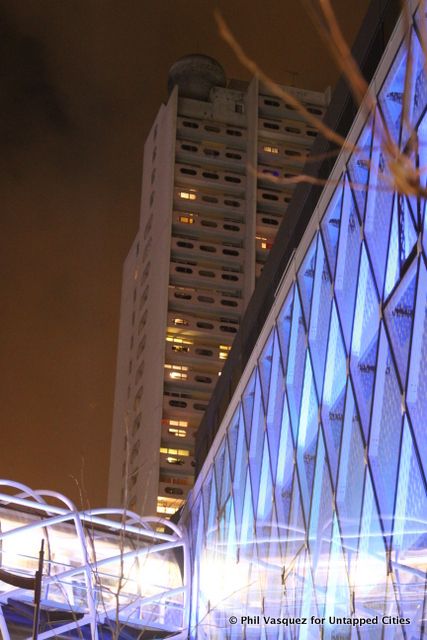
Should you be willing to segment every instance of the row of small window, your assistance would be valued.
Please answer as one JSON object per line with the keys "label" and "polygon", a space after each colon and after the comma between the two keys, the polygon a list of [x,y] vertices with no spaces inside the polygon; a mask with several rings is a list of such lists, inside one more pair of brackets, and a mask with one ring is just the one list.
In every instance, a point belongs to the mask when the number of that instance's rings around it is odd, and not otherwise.
{"label": "row of small window", "polygon": [[[173,298],[177,300],[184,301],[197,301],[204,304],[218,304],[225,307],[236,309],[240,308],[240,301],[238,300],[227,298],[215,297],[204,294],[197,294],[191,290],[181,288],[173,290]],[[220,292],[220,295],[224,295],[226,292]]]}
{"label": "row of small window", "polygon": [[202,156],[203,155],[211,159],[220,159],[242,161],[244,158],[244,154],[235,150],[230,150],[226,148],[222,149],[210,147],[203,144],[184,142],[178,142],[178,150],[180,150],[191,153],[196,153]]}
{"label": "row of small window", "polygon": [[178,128],[182,127],[188,130],[194,130],[204,131],[211,134],[218,134],[235,138],[241,138],[244,134],[245,130],[237,127],[225,125],[221,125],[217,123],[211,123],[188,119],[178,118]]}
{"label": "row of small window", "polygon": [[166,389],[163,393],[167,406],[172,408],[173,410],[178,409],[184,409],[188,412],[193,410],[198,413],[206,411],[208,406],[207,404],[194,399],[191,394],[188,394],[184,392],[178,392],[170,391]]}
{"label": "row of small window", "polygon": [[223,231],[234,233],[242,231],[242,226],[238,223],[233,220],[232,222],[228,221],[225,217],[223,221],[216,221],[212,219],[206,218],[202,218],[199,214],[193,213],[187,213],[183,214],[177,214],[177,221],[182,224],[196,224],[209,229],[209,230],[214,229],[225,230]]}
{"label": "row of small window", "polygon": [[258,196],[258,203],[261,200],[267,201],[271,203],[279,203],[284,202],[286,205],[290,203],[291,199],[291,195],[283,195],[279,193],[271,192],[273,191],[258,190],[257,194]]}
{"label": "row of small window", "polygon": [[[279,108],[284,108],[291,111],[295,111],[297,109],[289,103],[286,103],[282,100],[278,98],[274,97],[270,97],[260,96],[259,103],[260,104],[270,107]],[[307,111],[312,114],[321,117],[324,113],[324,109],[318,105],[306,104],[304,106]]]}
{"label": "row of small window", "polygon": [[232,346],[220,344],[216,349],[194,345],[193,339],[185,337],[179,337],[169,334],[166,337],[166,342],[169,343],[172,351],[178,353],[193,353],[194,355],[206,357],[212,357],[218,355],[219,360],[225,360]]}
{"label": "row of small window", "polygon": [[[224,333],[231,334],[235,334],[238,330],[238,326],[230,326],[231,320],[229,319],[224,319],[216,323],[205,320],[196,320],[194,324],[196,329],[207,331],[212,331],[216,329]],[[170,323],[176,327],[189,327],[192,323],[187,319],[177,316],[173,316]],[[222,324],[222,322],[227,322],[227,324]]]}
{"label": "row of small window", "polygon": [[190,266],[187,265],[175,264],[172,260],[171,265],[171,271],[174,271],[175,273],[188,275],[199,276],[203,278],[218,278],[224,281],[237,283],[241,281],[241,276],[234,273],[222,273],[208,269],[194,269]]}
{"label": "row of small window", "polygon": [[164,369],[166,370],[166,374],[171,380],[178,381],[186,380],[189,381],[193,381],[197,383],[211,385],[216,382],[216,378],[214,376],[193,372],[188,366],[168,363],[164,363]]}
{"label": "row of small window", "polygon": [[194,241],[191,239],[177,239],[173,238],[173,244],[178,248],[185,249],[189,249],[199,251],[211,254],[220,254],[228,258],[238,258],[241,256],[241,252],[239,249],[227,247],[222,247],[221,245],[213,244],[207,244]]}
{"label": "row of small window", "polygon": [[317,131],[309,125],[302,123],[297,123],[290,121],[278,121],[262,119],[259,122],[260,128],[267,130],[289,135],[302,136],[308,136],[312,138],[317,137]]}
{"label": "row of small window", "polygon": [[277,144],[273,145],[270,143],[262,143],[258,149],[259,153],[263,154],[265,153],[274,156],[278,157],[283,155],[287,158],[291,158],[299,161],[299,164],[305,161],[309,154],[309,150],[304,147],[297,148],[291,147],[287,145],[279,145]]}
{"label": "row of small window", "polygon": [[217,181],[220,180],[226,183],[236,185],[244,184],[245,181],[243,177],[239,175],[225,172],[226,171],[205,170],[199,167],[187,165],[184,166],[178,165],[177,168],[180,174],[186,176],[196,177],[200,179]]}
{"label": "row of small window", "polygon": [[176,195],[182,200],[191,201],[201,201],[202,203],[211,204],[235,208],[239,208],[243,206],[244,201],[226,196],[219,197],[211,194],[199,193],[194,189],[185,190],[181,189],[177,189]]}

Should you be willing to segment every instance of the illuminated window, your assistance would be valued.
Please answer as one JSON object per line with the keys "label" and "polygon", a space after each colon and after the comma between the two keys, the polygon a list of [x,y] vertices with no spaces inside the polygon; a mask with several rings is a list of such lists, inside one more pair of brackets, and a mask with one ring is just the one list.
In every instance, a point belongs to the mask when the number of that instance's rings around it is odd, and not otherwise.
{"label": "illuminated window", "polygon": [[184,429],[179,429],[175,427],[170,427],[168,430],[168,432],[177,437],[183,438],[186,437],[187,433]]}
{"label": "illuminated window", "polygon": [[227,345],[220,345],[219,348],[219,359],[222,360],[226,360],[228,356],[229,351],[231,350],[231,346]]}
{"label": "illuminated window", "polygon": [[180,215],[179,218],[179,222],[189,224],[194,224],[195,222],[194,216],[190,214],[185,214],[187,215]]}
{"label": "illuminated window", "polygon": [[165,447],[161,447],[160,449],[160,453],[165,454],[169,456],[178,456],[187,457],[191,454],[188,450],[184,449],[169,448]]}
{"label": "illuminated window", "polygon": [[263,148],[263,151],[268,153],[275,154],[275,155],[279,154],[279,149],[280,148],[267,145],[266,144]]}
{"label": "illuminated window", "polygon": [[176,326],[188,326],[189,324],[189,322],[182,318],[176,317],[172,319],[172,323]]}
{"label": "illuminated window", "polygon": [[193,345],[193,341],[185,338],[179,338],[171,335],[167,335],[166,340],[175,344]]}
{"label": "illuminated window", "polygon": [[177,380],[185,380],[189,377],[188,376],[186,372],[188,371],[188,367],[180,365],[176,365],[166,364],[165,363],[164,368],[170,370],[169,375],[170,378]]}
{"label": "illuminated window", "polygon": [[196,195],[194,192],[184,191],[180,191],[179,193],[179,197],[183,199],[190,200],[194,200],[196,199]]}

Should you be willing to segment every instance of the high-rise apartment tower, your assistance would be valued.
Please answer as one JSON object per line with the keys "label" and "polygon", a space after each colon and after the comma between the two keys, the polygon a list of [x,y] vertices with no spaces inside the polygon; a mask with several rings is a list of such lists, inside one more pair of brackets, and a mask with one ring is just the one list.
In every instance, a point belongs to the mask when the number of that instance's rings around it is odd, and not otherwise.
{"label": "high-rise apartment tower", "polygon": [[[145,145],[140,227],[124,265],[108,503],[148,513],[171,514],[180,506],[194,480],[194,436],[239,326],[240,318],[250,298],[292,194],[292,185],[273,182],[270,177],[286,179],[300,173],[316,133],[291,106],[265,90],[255,78],[249,83],[227,81],[222,67],[208,56],[192,55],[179,60],[171,69],[168,81],[169,101],[161,106]],[[315,115],[322,118],[329,94],[288,88]]]}

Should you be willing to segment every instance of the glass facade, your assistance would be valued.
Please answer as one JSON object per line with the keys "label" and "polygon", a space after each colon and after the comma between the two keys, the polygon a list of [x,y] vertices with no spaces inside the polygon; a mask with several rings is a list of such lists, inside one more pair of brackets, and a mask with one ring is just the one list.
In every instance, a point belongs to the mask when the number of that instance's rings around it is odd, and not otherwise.
{"label": "glass facade", "polygon": [[378,88],[375,114],[359,115],[352,130],[354,152],[341,155],[302,242],[289,267],[272,310],[190,498],[185,516],[193,549],[193,577],[190,637],[200,639],[264,638],[269,640],[306,638],[379,640],[427,638],[426,583],[427,555],[427,306],[427,223],[425,194],[427,181],[427,86],[417,18],[409,38],[395,35],[373,84]]}

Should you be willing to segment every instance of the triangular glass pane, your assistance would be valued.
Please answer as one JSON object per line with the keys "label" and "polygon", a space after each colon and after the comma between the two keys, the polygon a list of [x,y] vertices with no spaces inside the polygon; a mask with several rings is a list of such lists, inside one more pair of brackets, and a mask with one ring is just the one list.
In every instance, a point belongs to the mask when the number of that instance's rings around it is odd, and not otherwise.
{"label": "triangular glass pane", "polygon": [[322,419],[329,462],[330,462],[333,482],[335,483],[338,463],[338,459],[344,415],[344,403],[346,383],[346,358],[335,304],[332,311],[326,368],[324,379],[322,410]]}
{"label": "triangular glass pane", "polygon": [[316,255],[316,248],[317,238],[315,237],[311,243],[299,270],[297,277],[301,295],[302,304],[306,326],[308,324],[313,287],[315,271]]}
{"label": "triangular glass pane", "polygon": [[427,475],[427,442],[426,433],[427,411],[427,273],[422,259],[420,261],[418,281],[410,359],[408,383],[406,401],[415,435],[415,439],[419,452],[425,475]]}
{"label": "triangular glass pane", "polygon": [[269,529],[273,506],[273,488],[271,474],[271,468],[270,459],[267,436],[265,434],[260,472],[257,477],[252,476],[252,487],[256,483],[258,486],[257,494],[258,494],[256,518],[257,535],[261,532],[263,537],[266,535],[265,526]]}
{"label": "triangular glass pane", "polygon": [[285,398],[280,434],[280,443],[277,460],[277,471],[273,467],[273,475],[275,486],[275,499],[278,516],[281,526],[286,527],[289,517],[292,493],[292,483],[294,467],[294,448],[292,436],[287,403]]}
{"label": "triangular glass pane", "polygon": [[222,479],[224,471],[225,442],[225,438],[223,440],[218,448],[218,451],[215,457],[214,468],[216,488],[218,498],[220,498],[221,486]]}
{"label": "triangular glass pane", "polygon": [[205,520],[205,530],[207,529],[208,523],[209,510],[210,500],[210,493],[211,495],[210,489],[212,481],[213,475],[213,470],[211,469],[208,473],[206,478],[203,484],[202,491],[203,509]]}
{"label": "triangular glass pane", "polygon": [[231,467],[233,478],[234,476],[233,472],[236,462],[236,454],[238,438],[240,419],[240,410],[241,406],[240,402],[234,414],[227,432],[227,437],[230,454]]}
{"label": "triangular glass pane", "polygon": [[393,194],[391,177],[387,159],[382,148],[383,129],[377,114],[377,128],[371,160],[370,177],[364,227],[364,234],[373,269],[378,291],[382,293],[385,275],[385,268],[387,253],[389,232],[392,215]]}
{"label": "triangular glass pane", "polygon": [[360,227],[353,197],[346,181],[346,185],[344,196],[337,263],[334,286],[334,291],[341,323],[343,330],[346,348],[347,353],[349,351],[354,312],[354,305],[356,292],[357,282],[356,274],[358,269],[361,243]]}
{"label": "triangular glass pane", "polygon": [[224,455],[223,468],[223,472],[221,482],[221,490],[219,500],[219,509],[226,502],[230,494],[231,490],[231,475],[230,456],[228,446],[226,439],[225,438]]}
{"label": "triangular glass pane", "polygon": [[331,303],[331,284],[329,273],[322,241],[319,235],[316,262],[315,278],[310,321],[308,336],[310,350],[318,393],[321,394],[324,371],[327,341],[328,337]]}
{"label": "triangular glass pane", "polygon": [[347,166],[349,178],[349,184],[352,190],[356,204],[360,222],[364,217],[368,182],[370,170],[370,162],[373,128],[373,119],[371,116],[366,123],[359,137],[356,149],[351,156]]}
{"label": "triangular glass pane", "polygon": [[351,372],[360,416],[362,420],[365,437],[367,437],[372,398],[375,373],[379,323],[379,301],[365,250],[363,246],[359,272],[358,285],[351,351]]}
{"label": "triangular glass pane", "polygon": [[385,126],[387,130],[395,142],[399,143],[400,138],[401,122],[402,113],[405,103],[405,99],[410,99],[404,95],[405,89],[405,81],[407,65],[407,52],[402,44],[389,71],[379,94],[379,101],[384,116]]}
{"label": "triangular glass pane", "polygon": [[425,68],[425,55],[423,51],[416,31],[412,28],[411,35],[411,54],[412,76],[411,81],[407,90],[408,97],[407,102],[409,109],[409,118],[410,126],[405,129],[403,136],[402,147],[407,141],[418,121],[427,104],[427,88]]}
{"label": "triangular glass pane", "polygon": [[261,388],[259,376],[257,376],[256,381],[254,401],[250,443],[249,450],[249,465],[253,482],[252,487],[254,498],[254,505],[256,505],[258,496],[259,484],[259,479],[261,471],[261,455],[263,441],[265,430],[265,418],[264,409],[261,397]]}
{"label": "triangular glass pane", "polygon": [[317,601],[320,613],[323,615],[327,582],[327,571],[331,542],[333,511],[332,492],[329,474],[325,457],[325,451],[323,439],[321,434],[319,438],[315,474],[312,495],[309,529],[308,533],[310,556],[317,596]]}
{"label": "triangular glass pane", "polygon": [[255,391],[255,383],[257,375],[257,370],[256,367],[253,371],[242,396],[242,404],[243,416],[245,427],[247,442],[250,443],[250,435],[252,419],[253,407]]}
{"label": "triangular glass pane", "polygon": [[391,356],[386,335],[384,328],[382,328],[379,345],[371,428],[369,444],[369,455],[374,483],[380,507],[381,518],[387,539],[391,532],[396,486],[396,480],[398,464],[399,446],[402,426],[401,395],[393,362]]}
{"label": "triangular glass pane", "polygon": [[234,469],[232,469],[233,479],[233,492],[235,508],[235,515],[238,526],[240,526],[244,499],[245,480],[248,466],[248,454],[243,416],[242,411],[240,414],[240,420]]}
{"label": "triangular glass pane", "polygon": [[297,287],[295,287],[292,321],[292,327],[290,339],[288,361],[286,376],[286,380],[291,421],[295,436],[299,418],[299,414],[302,390],[302,384],[304,372],[306,345],[306,335],[304,322]]}
{"label": "triangular glass pane", "polygon": [[291,506],[289,522],[286,539],[286,557],[288,558],[288,562],[293,562],[296,558],[306,546],[306,530],[304,517],[302,509],[301,497],[298,484],[297,477],[295,477],[292,489]]}
{"label": "triangular glass pane", "polygon": [[341,215],[344,178],[338,185],[327,207],[321,223],[321,229],[325,244],[327,256],[329,264],[330,272],[333,275],[335,271],[336,258],[341,221]]}
{"label": "triangular glass pane", "polygon": [[404,277],[385,308],[384,315],[386,324],[390,337],[391,345],[397,364],[400,377],[401,385],[404,386],[406,382],[407,368],[411,334],[415,308],[416,274],[417,276],[417,263],[415,260]]}
{"label": "triangular glass pane", "polygon": [[[360,535],[358,541],[357,559],[352,568],[349,582],[354,585],[354,596],[355,616],[359,617],[365,615],[367,602],[372,616],[377,615],[381,616],[384,611],[385,596],[388,572],[386,549],[385,547],[376,504],[369,473],[367,472],[365,488]],[[380,635],[373,635],[376,639],[381,637],[382,628],[379,624]],[[371,630],[377,629],[374,625]],[[354,541],[355,547],[357,541]]]}
{"label": "triangular glass pane", "polygon": [[254,518],[251,485],[249,471],[248,469],[245,486],[245,494],[243,500],[243,510],[241,523],[236,522],[237,533],[239,537],[240,547],[240,558],[242,561],[243,558],[252,559],[254,548],[255,533],[254,524],[255,523]]}
{"label": "triangular glass pane", "polygon": [[[424,587],[424,577],[420,572],[420,556],[425,550],[426,546],[427,528],[425,522],[427,511],[427,498],[425,481],[422,476],[412,437],[407,420],[405,420],[398,480],[398,485],[392,549],[392,562],[399,567],[398,596],[402,616],[407,617],[415,623],[410,630],[414,637],[421,637],[421,621],[416,612],[422,608]],[[427,569],[424,561],[423,570]]]}
{"label": "triangular glass pane", "polygon": [[290,337],[292,322],[293,301],[294,287],[292,287],[282,307],[277,323],[277,327],[282,357],[283,370],[286,372],[289,347]]}
{"label": "triangular glass pane", "polygon": [[365,452],[361,431],[360,421],[355,403],[351,384],[348,384],[347,389],[344,424],[340,456],[336,500],[339,516],[339,520],[344,546],[348,551],[347,562],[349,572],[351,567],[351,559],[353,555],[354,542],[359,532],[362,502],[365,472],[366,467]]}
{"label": "triangular glass pane", "polygon": [[312,488],[313,484],[316,455],[318,428],[318,405],[310,360],[308,356],[306,363],[301,408],[297,444],[297,462],[299,473],[303,503],[306,518],[308,518]]}
{"label": "triangular glass pane", "polygon": [[266,422],[266,426],[269,443],[272,470],[276,470],[280,436],[284,395],[284,378],[282,370],[278,337],[277,332],[275,332],[275,338],[273,356],[271,366],[271,377],[267,409]]}
{"label": "triangular glass pane", "polygon": [[[351,611],[350,587],[341,542],[340,534],[336,514],[334,514],[333,519],[332,541],[328,566],[328,576],[325,609],[324,614],[328,622],[331,617],[348,617],[348,612]],[[340,625],[336,624],[330,625],[325,625],[325,638],[332,640],[334,632],[345,638],[349,638],[348,630],[345,625]]]}
{"label": "triangular glass pane", "polygon": [[272,359],[274,340],[274,331],[273,329],[268,338],[258,361],[258,368],[261,384],[261,388],[264,405],[266,408],[268,396],[270,380]]}
{"label": "triangular glass pane", "polygon": [[417,241],[417,235],[414,227],[409,205],[408,201],[402,195],[396,195],[393,208],[393,217],[390,236],[389,250],[386,276],[384,297],[388,297],[393,288],[403,272],[408,258]]}

